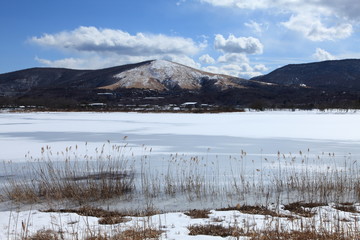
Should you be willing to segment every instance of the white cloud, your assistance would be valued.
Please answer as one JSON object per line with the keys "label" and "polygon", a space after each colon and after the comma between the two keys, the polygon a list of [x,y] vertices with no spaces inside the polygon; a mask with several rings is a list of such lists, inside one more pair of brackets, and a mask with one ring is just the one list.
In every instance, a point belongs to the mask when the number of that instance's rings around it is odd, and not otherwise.
{"label": "white cloud", "polygon": [[333,60],[337,60],[335,59],[337,58],[328,52],[320,48],[317,48],[315,53],[313,54],[313,58],[319,61]]}
{"label": "white cloud", "polygon": [[256,72],[263,72],[268,71],[268,68],[263,64],[258,64],[254,66],[253,70]]}
{"label": "white cloud", "polygon": [[250,72],[254,69],[247,63],[243,63],[241,64],[230,64],[222,66],[222,69],[229,71],[247,72]]}
{"label": "white cloud", "polygon": [[360,59],[360,52],[343,52],[345,53],[339,54],[337,55],[337,59]]}
{"label": "white cloud", "polygon": [[309,15],[303,14],[301,15],[292,16],[289,21],[282,23],[287,28],[301,33],[307,38],[313,41],[319,41],[330,40],[343,39],[351,36],[353,32],[352,24],[347,24],[345,23],[331,27],[327,27],[323,25],[319,18]]}
{"label": "white cloud", "polygon": [[139,56],[130,57],[128,56],[120,57],[116,55],[100,56],[93,54],[77,58],[72,57],[68,58],[53,60],[45,59],[36,57],[35,60],[44,66],[60,68],[83,69],[96,69],[110,67],[118,65],[122,65],[131,63],[135,63],[144,61],[149,60],[148,58]]}
{"label": "white cloud", "polygon": [[205,72],[206,71],[214,73],[218,73],[237,77],[244,78],[250,78],[264,74],[256,68],[258,67],[253,67],[248,63],[242,63],[240,64],[228,64],[217,66],[210,66],[202,68]]}
{"label": "white cloud", "polygon": [[52,67],[63,68],[73,68],[75,65],[77,69],[86,69],[89,65],[89,69],[91,64],[90,62],[92,61],[87,61],[84,59],[72,58],[68,58],[52,61],[53,60],[44,59],[36,57],[35,60],[40,63],[46,66]]}
{"label": "white cloud", "polygon": [[234,35],[230,34],[228,38],[226,40],[221,34],[217,34],[215,37],[215,43],[214,41],[215,49],[222,51],[226,53],[236,53],[257,54],[262,54],[263,52],[263,46],[261,42],[256,38],[250,37],[235,37]]}
{"label": "white cloud", "polygon": [[221,63],[241,63],[245,62],[248,63],[249,61],[248,57],[244,54],[234,53],[226,53],[218,58],[218,62]]}
{"label": "white cloud", "polygon": [[215,63],[215,59],[210,56],[209,54],[204,54],[206,55],[203,55],[199,58],[200,62],[204,63],[205,64],[213,64]]}
{"label": "white cloud", "polygon": [[348,19],[356,20],[360,19],[359,13],[360,9],[360,5],[358,4],[358,0],[341,0],[343,1],[335,0],[198,0],[201,2],[210,4],[214,6],[225,7],[236,7],[242,9],[248,9],[252,10],[263,9],[275,9],[282,12],[290,12],[294,13],[309,12],[324,14],[329,15],[335,15],[342,16]]}
{"label": "white cloud", "polygon": [[264,8],[268,5],[270,1],[266,0],[200,0],[201,2],[205,2],[211,4],[215,6],[228,7],[235,7],[247,9],[251,9]]}
{"label": "white cloud", "polygon": [[111,29],[99,29],[95,27],[80,27],[72,31],[66,31],[54,34],[45,34],[40,37],[32,37],[30,41],[37,44],[56,48],[81,52],[114,53],[135,56],[145,56],[157,54],[182,54],[193,55],[200,51],[205,46],[195,43],[192,39],[179,37],[173,37],[160,34],[156,35],[152,34],[137,33],[135,36],[123,31]]}
{"label": "white cloud", "polygon": [[252,29],[252,31],[256,34],[262,35],[261,34],[263,33],[264,29],[268,28],[267,27],[266,24],[256,22],[252,20],[252,21],[244,23],[245,26],[251,29]]}
{"label": "white cloud", "polygon": [[176,5],[179,6],[186,2],[186,0],[181,0],[177,1]]}
{"label": "white cloud", "polygon": [[[341,1],[337,0],[198,0],[201,2],[207,3],[215,6],[226,7],[230,7],[249,10],[265,10],[274,16],[280,14],[291,15],[290,19],[284,22],[284,26],[291,30],[297,31],[301,33],[310,40],[315,41],[323,41],[328,40],[343,39],[351,36],[353,32],[353,22],[360,22],[360,5],[358,0],[345,0]],[[251,22],[246,24],[246,26],[251,27],[256,31],[260,31],[259,26]]]}
{"label": "white cloud", "polygon": [[317,5],[322,5],[330,9],[337,15],[341,16],[347,19],[358,21],[360,20],[360,14],[359,16],[360,8],[359,1],[357,0],[340,0],[342,1],[336,0],[319,0]]}
{"label": "white cloud", "polygon": [[161,59],[175,62],[191,67],[196,68],[200,68],[201,66],[191,58],[186,56],[170,55],[155,55],[150,58],[145,56],[123,56],[113,55],[101,56],[93,54],[78,58],[68,58],[53,60],[44,59],[36,57],[35,60],[45,66],[52,67],[62,68],[83,69],[95,69],[104,68],[132,63],[136,63],[149,60]]}
{"label": "white cloud", "polygon": [[[246,78],[250,78],[255,76],[262,75],[261,71],[265,71],[268,69],[263,65],[257,65],[253,67],[250,65],[250,61],[246,54],[261,54],[263,51],[263,46],[259,40],[255,38],[251,37],[248,38],[244,37],[235,37],[234,35],[230,34],[226,40],[222,35],[218,34],[215,37],[214,43],[215,49],[223,53],[223,55],[219,56],[217,60],[218,64],[201,68],[205,71],[208,71],[214,73],[218,73],[237,77]],[[207,58],[205,55],[200,58]]]}
{"label": "white cloud", "polygon": [[82,69],[87,68],[91,69],[100,68],[155,59],[164,59],[174,61],[192,67],[201,67],[190,57],[197,54],[206,47],[206,43],[195,43],[192,39],[180,37],[176,37],[161,35],[137,33],[135,36],[123,31],[111,29],[100,29],[93,27],[80,27],[72,31],[66,31],[54,34],[45,34],[39,37],[32,37],[30,41],[41,46],[50,47],[64,51],[72,56],[75,55],[78,57],[71,57],[63,59],[51,60],[38,58],[37,61],[46,66],[74,68]]}
{"label": "white cloud", "polygon": [[201,67],[202,66],[193,59],[187,56],[183,55],[163,55],[165,56],[160,56],[153,58],[155,59],[159,59],[166,60],[182,64],[187,66],[192,67],[197,69]]}

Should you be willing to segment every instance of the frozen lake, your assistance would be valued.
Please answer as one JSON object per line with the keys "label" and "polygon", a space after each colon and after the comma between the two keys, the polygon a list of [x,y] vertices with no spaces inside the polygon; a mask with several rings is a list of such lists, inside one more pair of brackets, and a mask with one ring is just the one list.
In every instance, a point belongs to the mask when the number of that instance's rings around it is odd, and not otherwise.
{"label": "frozen lake", "polygon": [[[360,113],[346,113],[339,112],[325,113],[316,111],[304,112],[274,111],[276,112],[255,112],[212,114],[168,114],[106,113],[0,113],[0,159],[4,161],[10,161],[18,162],[25,161],[26,154],[36,157],[40,157],[41,147],[48,145],[55,151],[63,151],[66,147],[78,145],[78,152],[91,151],[109,141],[114,144],[123,143],[126,135],[126,143],[134,147],[132,151],[136,154],[142,154],[142,145],[152,149],[152,155],[168,155],[173,153],[192,155],[237,155],[243,150],[250,155],[272,156],[278,153],[296,153],[310,149],[311,154],[333,153],[337,156],[345,156],[349,154],[357,158],[360,153]],[[85,142],[89,143],[85,149]]]}
{"label": "frozen lake", "polygon": [[[263,112],[225,113],[218,114],[120,113],[0,113],[0,161],[14,163],[11,169],[27,169],[27,162],[51,153],[52,161],[64,161],[63,156],[72,154],[81,161],[85,155],[96,158],[104,145],[105,154],[114,154],[111,149],[112,145],[126,146],[121,153],[133,160],[138,194],[130,201],[121,202],[121,206],[128,208],[136,208],[147,205],[150,198],[143,196],[144,188],[142,184],[145,175],[147,183],[158,183],[145,191],[156,192],[156,199],[153,204],[164,210],[185,209],[200,207],[227,206],[241,201],[262,204],[270,199],[279,199],[276,187],[282,186],[281,192],[288,192],[287,201],[312,201],[319,198],[315,189],[305,200],[299,192],[291,194],[292,189],[282,185],[278,181],[286,182],[296,175],[300,180],[304,175],[310,183],[317,181],[317,176],[322,173],[332,181],[331,174],[342,174],[349,177],[359,169],[357,161],[360,156],[360,130],[359,125],[360,113],[337,111],[330,112],[310,111],[269,111]],[[208,201],[193,201],[196,188],[185,194],[162,197],[169,187],[181,188],[180,184],[195,180],[203,188],[201,197],[217,195]],[[338,193],[334,192],[320,197],[326,201],[338,200]],[[275,195],[264,198],[263,190]],[[8,172],[0,171],[0,177],[9,176]],[[47,146],[51,147],[42,154],[41,148]],[[345,202],[348,195],[342,195]],[[250,191],[255,196],[249,196]]]}

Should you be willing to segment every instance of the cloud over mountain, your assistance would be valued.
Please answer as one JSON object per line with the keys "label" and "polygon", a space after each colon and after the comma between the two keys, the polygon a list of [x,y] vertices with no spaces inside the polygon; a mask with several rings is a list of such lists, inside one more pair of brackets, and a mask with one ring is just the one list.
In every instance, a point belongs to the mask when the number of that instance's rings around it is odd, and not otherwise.
{"label": "cloud over mountain", "polygon": [[234,53],[226,53],[218,58],[218,62],[223,63],[240,63],[244,62],[248,63],[249,61],[248,57],[244,54]]}
{"label": "cloud over mountain", "polygon": [[219,34],[218,33],[215,37],[215,41],[214,43],[215,49],[220,50],[226,53],[238,53],[255,54],[259,54],[263,53],[263,46],[259,39],[251,37],[237,37],[231,34],[229,36],[226,40],[223,35]]}
{"label": "cloud over mountain", "polygon": [[266,23],[259,23],[255,21],[251,20],[251,21],[244,23],[244,27],[245,26],[249,28],[253,30],[252,31],[256,34],[261,35],[265,29],[266,30],[268,28],[268,24]]}
{"label": "cloud over mountain", "polygon": [[160,34],[156,35],[152,34],[137,33],[135,36],[123,31],[112,29],[99,29],[95,27],[86,27],[82,26],[72,31],[66,31],[54,34],[45,34],[40,37],[32,37],[30,41],[43,46],[47,46],[69,50],[75,50],[81,52],[96,52],[105,53],[109,52],[113,53],[138,56],[160,54],[185,54],[192,55],[198,52],[202,48],[201,44],[197,44],[191,39],[179,37],[173,37]]}
{"label": "cloud over mountain", "polygon": [[302,33],[305,37],[313,41],[320,41],[342,39],[347,38],[351,36],[353,32],[353,28],[351,24],[345,23],[339,24],[335,26],[330,27],[326,26],[320,21],[319,17],[315,17],[310,15],[304,14],[293,16],[286,22],[281,23],[289,29]]}
{"label": "cloud over mountain", "polygon": [[32,37],[29,42],[45,47],[50,47],[67,52],[78,54],[79,58],[74,57],[56,60],[41,59],[37,58],[38,61],[45,65],[58,67],[91,68],[112,66],[115,64],[123,64],[131,62],[137,62],[152,59],[162,59],[176,61],[191,66],[199,66],[188,56],[193,56],[206,47],[206,43],[195,43],[192,39],[183,37],[169,36],[161,34],[152,34],[138,33],[132,36],[130,33],[115,29],[101,29],[94,27],[88,27],[82,26],[70,31],[65,31],[53,34],[44,34],[39,37]]}
{"label": "cloud over mountain", "polygon": [[248,9],[252,10],[261,9],[273,9],[277,10],[290,12],[294,13],[307,12],[316,12],[323,15],[332,15],[342,17],[353,20],[360,20],[360,17],[358,13],[360,10],[360,6],[357,0],[344,0],[340,1],[336,0],[198,0],[201,2],[208,3],[215,6],[226,7],[236,7],[242,9]]}
{"label": "cloud over mountain", "polygon": [[[304,37],[312,41],[320,41],[342,39],[350,37],[353,33],[353,24],[360,21],[360,14],[359,16],[360,6],[357,0],[343,0],[345,1],[332,0],[251,0],[198,0],[201,2],[210,4],[217,7],[228,7],[249,10],[266,11],[274,16],[282,15],[290,17],[286,21],[282,21],[284,26],[289,29],[303,34]],[[253,23],[248,23],[247,26],[259,30],[258,26]]]}
{"label": "cloud over mountain", "polygon": [[162,34],[138,33],[133,35],[127,32],[117,29],[105,29],[81,26],[73,30],[60,32],[51,34],[47,33],[40,36],[34,36],[28,41],[42,47],[46,47],[61,51],[70,56],[60,59],[47,59],[36,56],[35,60],[45,66],[69,68],[86,69],[106,68],[111,66],[144,61],[154,59],[161,59],[176,62],[196,68],[201,68],[201,63],[207,65],[216,65],[214,66],[208,66],[211,70],[216,70],[222,73],[238,76],[251,76],[258,75],[259,71],[254,72],[247,55],[252,54],[262,54],[264,48],[261,42],[257,38],[251,37],[237,37],[231,33],[227,38],[220,34],[215,35],[213,42],[214,47],[216,51],[222,54],[216,61],[211,55],[206,52],[207,42],[196,42],[192,39],[178,36],[169,36]]}
{"label": "cloud over mountain", "polygon": [[202,63],[207,64],[213,64],[215,63],[215,59],[210,56],[209,54],[204,54],[206,55],[202,55],[199,59]]}
{"label": "cloud over mountain", "polygon": [[335,60],[336,60],[336,57],[331,54],[325,50],[320,48],[317,48],[315,53],[313,54],[313,58],[317,60],[318,61]]}

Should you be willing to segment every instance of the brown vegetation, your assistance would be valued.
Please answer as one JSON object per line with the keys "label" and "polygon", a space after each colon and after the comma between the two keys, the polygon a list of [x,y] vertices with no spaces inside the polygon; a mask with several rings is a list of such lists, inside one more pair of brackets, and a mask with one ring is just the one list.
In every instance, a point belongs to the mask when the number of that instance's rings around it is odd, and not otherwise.
{"label": "brown vegetation", "polygon": [[208,210],[204,210],[194,209],[192,210],[190,210],[184,213],[186,215],[191,217],[192,218],[209,218],[209,214],[212,213]]}
{"label": "brown vegetation", "polygon": [[265,232],[259,233],[253,233],[250,239],[251,240],[306,240],[352,240],[357,239],[352,236],[346,236],[342,233],[329,233],[325,232],[307,231],[302,232],[300,231],[288,232],[266,231]]}
{"label": "brown vegetation", "polygon": [[267,216],[276,217],[284,217],[286,218],[293,217],[291,216],[280,214],[270,210],[263,206],[256,206],[242,205],[244,206],[236,205],[238,206],[216,209],[219,211],[231,211],[236,210],[246,214],[269,215]]}
{"label": "brown vegetation", "polygon": [[288,204],[284,206],[284,210],[287,210],[292,212],[302,217],[307,217],[309,218],[314,216],[316,214],[309,209],[310,208],[318,207],[320,206],[324,206],[328,204],[322,203],[310,203],[296,202],[294,203]]}
{"label": "brown vegetation", "polygon": [[[43,158],[37,161],[29,162],[30,173],[31,179],[19,179],[11,177],[8,178],[3,190],[5,198],[17,202],[22,202],[31,203],[58,200],[69,200],[76,201],[81,205],[90,201],[94,201],[127,195],[133,191],[134,187],[133,181],[134,175],[131,169],[130,170],[126,160],[118,156],[103,155],[104,149],[101,149],[101,154],[96,161],[84,160],[72,159],[69,157],[71,149],[67,148],[66,150],[64,162],[59,163],[51,159],[52,154],[51,150],[48,146],[47,149],[42,148]],[[120,146],[112,146],[113,150],[119,152],[122,150]]]}
{"label": "brown vegetation", "polygon": [[212,236],[229,237],[229,236],[234,237],[246,236],[246,234],[242,231],[244,230],[234,227],[225,227],[221,225],[217,225],[211,224],[209,225],[197,225],[189,226],[188,228],[190,232],[189,235],[208,235]]}
{"label": "brown vegetation", "polygon": [[106,234],[97,234],[97,235],[85,238],[84,240],[141,240],[152,239],[157,240],[155,239],[160,239],[160,235],[164,232],[159,230],[149,228],[141,230],[139,229],[133,228],[135,229],[130,229],[114,235],[113,236],[109,236]]}
{"label": "brown vegetation", "polygon": [[39,231],[38,231],[34,234],[28,237],[25,237],[20,240],[62,240],[61,234],[53,231],[54,230],[41,230]]}
{"label": "brown vegetation", "polygon": [[230,237],[234,237],[239,238],[240,236],[244,236],[249,237],[250,240],[313,240],[352,240],[357,239],[355,235],[348,236],[345,234],[340,232],[330,233],[325,231],[319,232],[314,230],[296,231],[289,232],[277,231],[273,231],[267,230],[255,232],[256,231],[245,231],[240,228],[231,226],[227,227],[220,225],[208,224],[210,225],[199,225],[189,226],[188,228],[190,232],[189,235],[206,235],[211,236]]}

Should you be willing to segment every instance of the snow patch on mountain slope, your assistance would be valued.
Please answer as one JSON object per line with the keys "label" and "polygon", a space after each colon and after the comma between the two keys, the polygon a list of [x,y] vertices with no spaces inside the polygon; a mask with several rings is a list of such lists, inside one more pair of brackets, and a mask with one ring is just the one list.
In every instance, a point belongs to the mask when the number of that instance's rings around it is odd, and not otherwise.
{"label": "snow patch on mountain slope", "polygon": [[229,77],[226,76],[213,74],[204,72],[179,64],[163,60],[156,60],[149,63],[127,71],[114,75],[114,78],[119,79],[119,81],[109,86],[103,87],[108,89],[125,88],[140,88],[158,90],[163,90],[174,87],[178,85],[180,88],[189,90],[201,88],[201,80],[205,78],[217,82],[220,80],[225,80]]}

